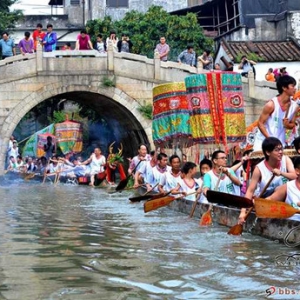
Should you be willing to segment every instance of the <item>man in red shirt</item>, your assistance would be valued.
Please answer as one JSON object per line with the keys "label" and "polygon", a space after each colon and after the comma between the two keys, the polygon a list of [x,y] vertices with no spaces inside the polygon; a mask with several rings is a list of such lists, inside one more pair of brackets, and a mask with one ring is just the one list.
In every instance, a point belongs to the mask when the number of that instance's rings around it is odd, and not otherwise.
{"label": "man in red shirt", "polygon": [[77,37],[76,46],[75,50],[92,50],[93,48],[93,46],[90,40],[90,39],[89,35],[88,35],[86,30],[83,29]]}
{"label": "man in red shirt", "polygon": [[41,43],[43,39],[45,36],[45,32],[42,31],[42,26],[43,28],[42,24],[38,23],[36,27],[36,29],[33,33],[32,36],[34,43],[34,51],[36,51],[38,43]]}

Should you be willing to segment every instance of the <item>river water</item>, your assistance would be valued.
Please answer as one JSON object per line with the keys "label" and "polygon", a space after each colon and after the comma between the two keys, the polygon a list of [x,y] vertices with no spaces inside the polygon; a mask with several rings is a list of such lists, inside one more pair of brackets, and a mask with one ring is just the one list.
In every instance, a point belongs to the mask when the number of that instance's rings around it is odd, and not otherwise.
{"label": "river water", "polygon": [[130,204],[128,200],[129,192],[109,194],[104,189],[95,189],[84,186],[55,185],[26,182],[11,182],[4,181],[0,186],[0,299],[73,299],[110,299],[114,300],[133,299],[264,299],[267,295],[265,290],[273,286],[277,290],[267,299],[300,299],[300,294],[291,294],[299,291],[299,283],[300,266],[277,266],[276,256],[298,254],[297,250],[260,237],[245,234],[241,237],[227,236],[227,228],[216,225],[210,227],[200,228],[196,219],[190,220],[184,215],[165,208],[144,214],[142,203]]}

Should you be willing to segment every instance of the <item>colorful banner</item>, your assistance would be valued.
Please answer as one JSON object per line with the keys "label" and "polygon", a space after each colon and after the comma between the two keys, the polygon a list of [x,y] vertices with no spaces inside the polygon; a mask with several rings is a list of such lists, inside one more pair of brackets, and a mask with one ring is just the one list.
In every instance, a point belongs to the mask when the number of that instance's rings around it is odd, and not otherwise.
{"label": "colorful banner", "polygon": [[179,140],[183,143],[191,136],[189,122],[189,112],[185,86],[183,82],[176,83],[170,83],[157,86],[153,90],[153,121],[152,125],[153,131],[153,137],[154,143],[158,146],[163,146],[163,144],[171,140]]}
{"label": "colorful banner", "polygon": [[209,72],[190,76],[185,78],[185,82],[190,113],[190,123],[193,142],[201,144],[209,144],[224,145],[227,149],[227,144],[240,143],[245,142],[246,138],[246,131],[244,105],[244,101],[242,91],[242,83],[240,74],[231,72]]}
{"label": "colorful banner", "polygon": [[35,133],[29,138],[25,145],[23,149],[22,156],[24,157],[28,156],[33,157],[39,156],[37,155],[38,143],[38,138],[39,134],[47,134],[45,133],[53,134],[54,132],[54,124],[52,124]]}
{"label": "colorful banner", "polygon": [[60,123],[55,124],[55,135],[57,139],[57,145],[61,150],[63,154],[66,154],[71,152],[76,153],[78,153],[82,151],[83,142],[82,141],[82,132],[83,130],[82,125],[80,122],[72,121],[67,120],[66,122]]}

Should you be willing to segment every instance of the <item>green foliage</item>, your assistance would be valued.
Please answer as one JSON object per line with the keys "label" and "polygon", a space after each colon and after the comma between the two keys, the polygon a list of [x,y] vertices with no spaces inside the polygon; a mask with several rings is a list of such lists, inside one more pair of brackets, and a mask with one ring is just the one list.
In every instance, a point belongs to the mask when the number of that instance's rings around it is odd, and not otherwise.
{"label": "green foliage", "polygon": [[150,120],[152,120],[153,116],[153,111],[152,104],[147,104],[145,105],[140,105],[138,108],[139,112],[141,112],[144,117]]}
{"label": "green foliage", "polygon": [[66,113],[63,111],[54,111],[53,113],[53,117],[48,117],[49,121],[52,123],[61,123],[65,121],[66,119]]}
{"label": "green foliage", "polygon": [[102,81],[102,85],[105,87],[115,87],[115,80],[114,76],[113,78],[110,78],[106,76],[104,76]]}
{"label": "green foliage", "polygon": [[109,32],[114,29],[117,33],[117,35],[120,39],[122,33],[128,34],[133,44],[132,51],[134,53],[144,55],[150,58],[154,57],[154,50],[161,36],[165,36],[171,49],[169,59],[177,61],[177,57],[181,51],[185,50],[188,44],[193,45],[195,50],[198,55],[202,54],[202,51],[206,49],[213,50],[213,40],[206,38],[203,33],[203,30],[198,23],[197,19],[197,15],[193,13],[189,13],[185,16],[181,16],[171,15],[159,6],[151,6],[145,14],[133,10],[127,13],[122,20],[113,22],[108,15],[102,20],[99,19],[88,21],[86,28],[94,42],[98,33],[102,34],[104,39],[109,36]]}
{"label": "green foliage", "polygon": [[0,30],[1,32],[7,29],[13,28],[16,22],[16,21],[20,20],[22,16],[22,12],[20,10],[16,10],[11,12],[9,11],[9,7],[17,1],[15,0],[1,0],[0,3]]}
{"label": "green foliage", "polygon": [[113,156],[112,155],[108,161],[110,164],[119,163],[123,163],[124,161],[122,156],[123,155],[115,154]]}

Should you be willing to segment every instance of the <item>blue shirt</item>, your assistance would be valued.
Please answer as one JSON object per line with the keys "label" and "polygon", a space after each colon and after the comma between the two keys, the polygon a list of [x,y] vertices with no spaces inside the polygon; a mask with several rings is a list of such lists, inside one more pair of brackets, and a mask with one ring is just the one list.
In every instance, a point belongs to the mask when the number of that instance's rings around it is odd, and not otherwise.
{"label": "blue shirt", "polygon": [[6,41],[3,39],[0,40],[0,48],[2,52],[2,56],[6,56],[8,57],[13,56],[13,52],[12,49],[15,48],[15,45],[13,40],[9,38]]}

